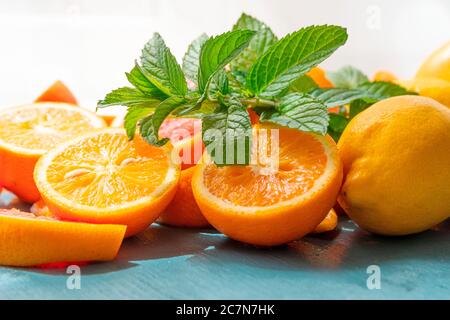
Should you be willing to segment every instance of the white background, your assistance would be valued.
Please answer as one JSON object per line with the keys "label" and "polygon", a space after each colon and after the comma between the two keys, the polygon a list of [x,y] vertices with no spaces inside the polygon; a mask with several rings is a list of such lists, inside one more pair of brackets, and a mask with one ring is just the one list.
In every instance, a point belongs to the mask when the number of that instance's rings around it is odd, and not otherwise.
{"label": "white background", "polygon": [[375,70],[382,69],[390,70],[403,78],[412,77],[423,59],[432,51],[450,39],[450,0],[310,0],[306,1],[284,0],[164,0],[0,0],[0,107],[8,106],[30,102],[46,87],[56,79],[60,79],[67,83],[84,106],[93,110],[96,101],[111,89],[126,84],[124,72],[130,70],[142,47],[155,31],[160,32],[173,52],[180,60],[189,42],[204,31],[211,35],[229,30],[241,12],[247,12],[266,22],[280,36],[310,24],[338,24],[348,28],[349,42],[322,65],[328,69],[335,69],[343,65],[351,64],[372,75]]}

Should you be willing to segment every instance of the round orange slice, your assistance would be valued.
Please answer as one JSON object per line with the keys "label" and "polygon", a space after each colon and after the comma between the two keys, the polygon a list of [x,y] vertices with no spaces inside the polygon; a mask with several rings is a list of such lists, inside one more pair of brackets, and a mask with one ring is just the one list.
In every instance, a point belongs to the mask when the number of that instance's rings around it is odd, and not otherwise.
{"label": "round orange slice", "polygon": [[106,126],[105,122],[94,113],[65,103],[37,103],[23,106],[0,110],[0,184],[26,202],[36,202],[40,197],[33,179],[33,169],[40,156],[60,143],[86,132],[92,131]]}
{"label": "round orange slice", "polygon": [[[192,187],[195,198],[204,216],[215,228],[231,238],[251,244],[267,246],[283,244],[301,237],[313,231],[326,216],[335,203],[342,180],[342,165],[334,141],[328,136],[323,136],[265,124],[254,126],[253,149],[251,165],[245,166],[217,166],[205,160],[197,166],[192,179]],[[269,149],[270,153],[265,157]]]}
{"label": "round orange slice", "polygon": [[32,214],[13,209],[8,210],[0,210],[0,265],[15,266],[32,266],[50,263],[81,261],[107,261],[115,258],[121,245],[127,227],[120,225],[102,225],[60,221],[46,217],[38,217]]}
{"label": "round orange slice", "polygon": [[62,219],[96,223],[122,224],[127,226],[126,236],[131,236],[145,229],[155,220],[172,199],[176,191],[180,170],[179,165],[172,158],[171,146],[158,147],[150,146],[137,136],[133,141],[129,141],[123,129],[104,129],[104,130],[78,137],[71,141],[61,144],[41,157],[36,166],[34,175],[36,183],[44,201],[51,213]]}

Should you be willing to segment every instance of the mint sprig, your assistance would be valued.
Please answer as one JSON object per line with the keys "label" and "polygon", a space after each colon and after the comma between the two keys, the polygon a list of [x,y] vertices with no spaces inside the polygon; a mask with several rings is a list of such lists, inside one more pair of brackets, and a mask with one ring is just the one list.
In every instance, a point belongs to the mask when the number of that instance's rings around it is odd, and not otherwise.
{"label": "mint sprig", "polygon": [[[251,125],[247,108],[253,108],[261,116],[261,120],[287,127],[325,135],[329,122],[327,107],[332,103],[337,103],[336,92],[318,91],[317,85],[305,73],[328,57],[347,41],[346,29],[338,26],[310,26],[288,35],[280,40],[265,23],[243,13],[230,31],[210,38],[204,34],[192,42],[183,58],[182,68],[178,63],[159,34],[155,33],[143,48],[141,56],[126,76],[132,87],[120,88],[111,92],[98,102],[98,107],[124,105],[128,107],[124,125],[128,136],[132,140],[136,131],[150,144],[160,146],[167,143],[169,139],[160,139],[158,132],[161,125],[167,117],[196,117],[202,119],[202,139],[211,158],[219,165],[240,165],[249,163],[251,146]],[[359,91],[348,93],[346,98],[338,102],[367,98]],[[382,95],[382,88],[364,88],[374,95]]]}

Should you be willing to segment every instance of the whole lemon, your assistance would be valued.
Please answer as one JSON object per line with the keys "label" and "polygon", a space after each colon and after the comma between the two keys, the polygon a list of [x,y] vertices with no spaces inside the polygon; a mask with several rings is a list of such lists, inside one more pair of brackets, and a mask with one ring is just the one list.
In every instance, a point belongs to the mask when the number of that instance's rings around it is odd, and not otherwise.
{"label": "whole lemon", "polygon": [[416,75],[416,78],[439,78],[450,82],[450,41],[432,53],[424,62],[419,69]]}
{"label": "whole lemon", "polygon": [[450,216],[450,110],[431,98],[418,96],[399,96],[380,101],[353,118],[343,133],[338,144],[339,151],[343,161],[345,178],[339,197],[339,203],[347,213],[360,227],[374,233],[385,235],[403,235],[417,233],[428,229],[441,222]]}
{"label": "whole lemon", "polygon": [[422,96],[430,97],[443,104],[450,108],[450,82],[439,78],[415,78],[415,79],[403,81],[398,81],[399,84],[407,89],[418,93]]}

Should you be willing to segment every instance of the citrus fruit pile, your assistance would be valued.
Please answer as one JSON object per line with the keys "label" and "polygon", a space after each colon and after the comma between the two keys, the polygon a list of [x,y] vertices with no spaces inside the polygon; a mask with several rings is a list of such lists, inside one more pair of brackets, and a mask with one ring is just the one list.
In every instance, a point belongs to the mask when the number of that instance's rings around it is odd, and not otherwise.
{"label": "citrus fruit pile", "polygon": [[[249,108],[254,143],[249,166],[217,166],[210,159],[202,141],[202,120],[191,118],[167,118],[159,129],[159,138],[169,138],[170,143],[162,147],[151,146],[140,136],[129,140],[123,128],[123,117],[103,117],[79,107],[76,98],[62,82],[57,81],[32,104],[0,110],[0,186],[14,193],[19,199],[32,205],[30,212],[8,209],[0,209],[0,265],[31,266],[63,262],[103,261],[115,259],[124,238],[136,235],[154,222],[177,227],[214,228],[233,239],[258,246],[274,246],[296,240],[308,234],[335,230],[338,220],[337,210],[343,210],[363,229],[382,235],[403,235],[424,231],[447,219],[450,215],[450,43],[434,53],[423,65],[413,80],[402,81],[388,71],[380,71],[373,78],[378,81],[401,83],[420,94],[394,97],[377,102],[351,119],[337,143],[329,136],[303,132],[278,125],[259,122],[259,116]],[[323,69],[315,67],[307,75],[321,88],[333,88]],[[277,132],[277,158],[261,161],[272,147],[272,130]],[[329,112],[337,112],[338,108],[330,108]]]}

